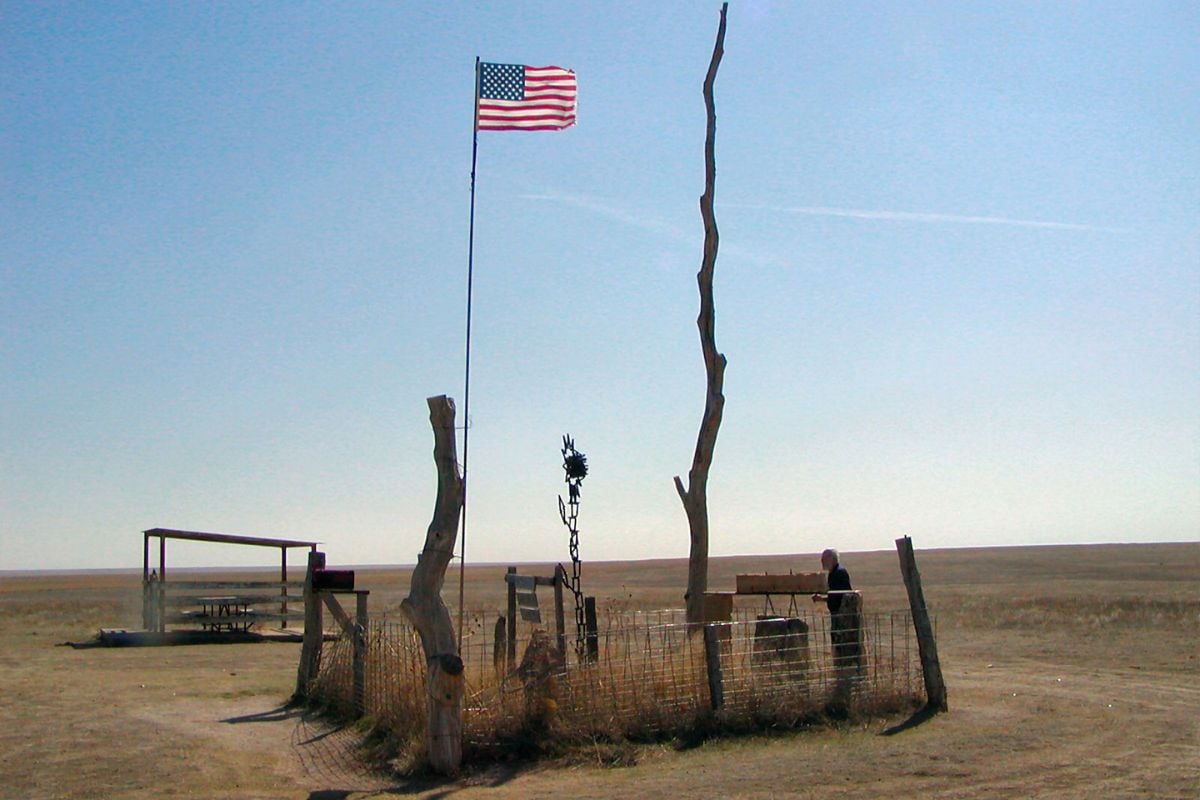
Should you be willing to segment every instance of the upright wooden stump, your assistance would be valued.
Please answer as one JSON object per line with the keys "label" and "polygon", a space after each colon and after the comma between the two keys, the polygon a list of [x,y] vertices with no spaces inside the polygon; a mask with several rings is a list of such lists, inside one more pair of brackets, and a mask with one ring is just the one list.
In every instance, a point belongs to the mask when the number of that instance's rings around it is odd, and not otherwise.
{"label": "upright wooden stump", "polygon": [[456,450],[454,401],[445,395],[427,399],[434,436],[434,457],[438,479],[434,514],[427,531],[425,543],[412,574],[409,595],[401,602],[401,609],[419,633],[427,664],[427,723],[426,744],[430,766],[440,774],[455,775],[461,766],[462,748],[463,667],[450,614],[441,596],[446,570],[453,555],[463,504],[463,479],[459,471]]}

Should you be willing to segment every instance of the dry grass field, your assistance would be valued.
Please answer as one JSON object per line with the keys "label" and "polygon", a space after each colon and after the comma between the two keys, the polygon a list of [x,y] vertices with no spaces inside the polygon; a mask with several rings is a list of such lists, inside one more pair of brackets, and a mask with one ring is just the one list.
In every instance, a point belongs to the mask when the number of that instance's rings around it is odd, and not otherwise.
{"label": "dry grass field", "polygon": [[[638,746],[633,766],[598,766],[581,754],[569,762],[490,766],[453,781],[396,778],[362,771],[355,760],[354,728],[336,729],[284,707],[295,681],[299,645],[278,643],[77,650],[59,644],[89,639],[102,627],[136,627],[140,620],[140,574],[0,575],[0,798],[346,798],[406,796],[445,797],[685,797],[1200,798],[1200,543],[920,551],[917,556],[930,608],[936,617],[951,712],[912,724],[903,717],[777,734],[716,740],[685,749],[666,744]],[[585,590],[601,598],[648,608],[680,606],[686,566],[683,561],[585,564]],[[870,611],[900,609],[906,605],[894,550],[842,556]],[[735,572],[818,569],[816,556],[717,558],[712,565],[712,589],[732,589]],[[358,585],[371,590],[372,616],[395,615],[409,576],[404,569],[360,569]],[[476,566],[467,572],[467,608],[502,607],[504,566]],[[457,572],[447,586],[447,597],[457,597]]]}

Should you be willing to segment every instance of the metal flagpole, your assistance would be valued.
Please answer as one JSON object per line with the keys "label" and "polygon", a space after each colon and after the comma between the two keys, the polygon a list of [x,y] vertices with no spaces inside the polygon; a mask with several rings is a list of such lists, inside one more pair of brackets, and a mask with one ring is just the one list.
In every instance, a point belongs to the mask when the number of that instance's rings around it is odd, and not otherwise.
{"label": "metal flagpole", "polygon": [[473,247],[476,171],[478,136],[478,118],[480,87],[480,59],[477,55],[475,67],[475,79],[472,158],[470,177],[470,210],[467,288],[463,430],[462,474],[462,519],[460,549],[459,611],[458,626],[458,650],[461,655],[464,624],[465,571],[465,548],[467,529],[468,448],[470,421],[469,412],[470,390],[470,361],[473,275]]}

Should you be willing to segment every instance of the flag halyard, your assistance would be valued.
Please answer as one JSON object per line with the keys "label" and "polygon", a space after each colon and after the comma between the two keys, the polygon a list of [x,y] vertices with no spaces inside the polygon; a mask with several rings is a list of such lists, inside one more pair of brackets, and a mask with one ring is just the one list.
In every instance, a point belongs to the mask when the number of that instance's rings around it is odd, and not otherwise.
{"label": "flag halyard", "polygon": [[557,66],[535,67],[522,65],[485,63],[480,64],[478,107],[476,122],[476,130],[561,130],[576,124],[576,104],[577,86],[575,72]]}

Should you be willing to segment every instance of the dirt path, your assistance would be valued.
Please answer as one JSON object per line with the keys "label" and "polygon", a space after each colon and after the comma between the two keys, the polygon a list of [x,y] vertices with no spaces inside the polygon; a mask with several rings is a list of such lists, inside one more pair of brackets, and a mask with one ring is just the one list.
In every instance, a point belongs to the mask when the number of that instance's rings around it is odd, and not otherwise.
{"label": "dirt path", "polygon": [[[215,703],[185,698],[163,708],[144,708],[134,716],[143,723],[206,752],[226,754],[211,761],[255,762],[269,785],[236,785],[226,788],[229,797],[363,798],[388,796],[517,798],[552,793],[584,798],[638,798],[652,796],[767,798],[776,797],[868,798],[880,795],[970,799],[1015,796],[1050,798],[1188,798],[1200,797],[1200,686],[1180,684],[1179,674],[1127,668],[1079,667],[1020,658],[1001,663],[966,662],[947,670],[953,711],[896,733],[888,733],[904,720],[883,721],[866,727],[714,742],[686,752],[647,746],[637,767],[558,767],[494,768],[453,782],[395,781],[364,773],[355,762],[353,729],[332,730],[260,698]],[[223,781],[219,769],[202,770],[202,783],[217,789]],[[133,787],[124,797],[156,796]]]}

